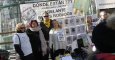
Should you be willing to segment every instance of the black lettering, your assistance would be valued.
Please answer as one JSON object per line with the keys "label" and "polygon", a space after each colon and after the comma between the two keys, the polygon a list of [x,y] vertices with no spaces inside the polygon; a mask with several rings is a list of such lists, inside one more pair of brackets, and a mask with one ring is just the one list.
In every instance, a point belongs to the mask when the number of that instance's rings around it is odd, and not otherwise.
{"label": "black lettering", "polygon": [[59,1],[58,5],[59,4],[64,4],[64,1]]}

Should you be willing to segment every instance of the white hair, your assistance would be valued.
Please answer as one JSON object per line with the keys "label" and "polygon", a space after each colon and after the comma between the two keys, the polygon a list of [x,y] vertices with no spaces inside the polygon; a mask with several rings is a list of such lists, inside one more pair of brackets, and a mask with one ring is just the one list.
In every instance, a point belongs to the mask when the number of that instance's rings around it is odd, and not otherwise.
{"label": "white hair", "polygon": [[100,14],[100,16],[102,16],[108,13],[104,12],[106,11],[101,11]]}

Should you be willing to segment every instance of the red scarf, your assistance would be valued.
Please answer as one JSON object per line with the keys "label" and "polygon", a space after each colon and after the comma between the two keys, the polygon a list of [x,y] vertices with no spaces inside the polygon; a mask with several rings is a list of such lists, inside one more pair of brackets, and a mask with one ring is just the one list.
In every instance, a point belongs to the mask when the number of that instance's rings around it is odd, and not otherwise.
{"label": "red scarf", "polygon": [[96,54],[97,60],[115,60],[115,55],[114,55],[110,53],[99,53],[101,54]]}

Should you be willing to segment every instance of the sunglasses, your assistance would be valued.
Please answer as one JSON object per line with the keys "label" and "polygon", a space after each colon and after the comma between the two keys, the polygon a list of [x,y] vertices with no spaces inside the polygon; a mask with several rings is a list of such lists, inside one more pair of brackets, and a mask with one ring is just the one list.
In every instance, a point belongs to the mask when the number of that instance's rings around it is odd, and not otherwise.
{"label": "sunglasses", "polygon": [[20,27],[20,29],[25,29],[25,27]]}
{"label": "sunglasses", "polygon": [[43,16],[46,17],[50,17],[48,16]]}

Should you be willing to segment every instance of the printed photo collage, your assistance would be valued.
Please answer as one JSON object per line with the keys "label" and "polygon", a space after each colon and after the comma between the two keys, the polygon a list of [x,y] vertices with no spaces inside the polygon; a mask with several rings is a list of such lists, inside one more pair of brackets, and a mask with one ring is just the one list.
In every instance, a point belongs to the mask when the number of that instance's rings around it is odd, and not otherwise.
{"label": "printed photo collage", "polygon": [[67,17],[69,18],[61,19],[58,20],[64,30],[64,36],[65,34],[64,38],[65,36],[65,41],[66,39],[68,44],[72,44],[73,41],[77,40],[77,34],[86,33],[86,28],[85,21],[85,17]]}

